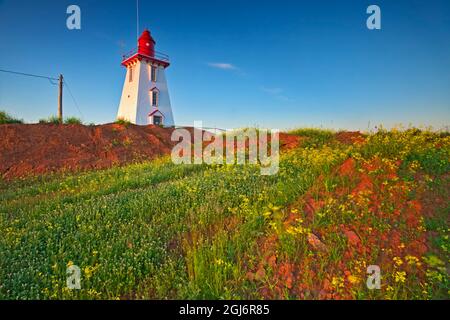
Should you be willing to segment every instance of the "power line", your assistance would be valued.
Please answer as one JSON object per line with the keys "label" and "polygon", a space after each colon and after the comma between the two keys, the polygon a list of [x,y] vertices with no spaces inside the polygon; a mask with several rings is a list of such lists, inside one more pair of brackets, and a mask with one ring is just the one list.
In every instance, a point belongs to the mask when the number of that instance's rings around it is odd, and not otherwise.
{"label": "power line", "polygon": [[[47,79],[53,85],[57,85],[57,83],[52,82],[55,81],[59,81],[59,79],[42,75],[33,74],[20,72],[8,70],[0,69],[0,72],[8,73],[13,74],[31,77],[38,78]],[[68,84],[66,79],[64,79],[63,82],[67,88],[70,95],[76,107],[82,118],[84,118],[83,114],[80,109],[76,100]]]}
{"label": "power line", "polygon": [[63,82],[67,88],[70,95],[74,103],[82,118],[83,119],[84,117],[79,107],[77,102],[74,97],[74,96],[71,91],[66,79],[65,78]]}
{"label": "power line", "polygon": [[0,69],[0,72],[15,74],[20,75],[27,76],[31,77],[42,78],[50,80],[51,83],[52,79],[54,81],[59,81],[57,80],[59,79],[46,76],[33,74],[25,73],[14,71]]}

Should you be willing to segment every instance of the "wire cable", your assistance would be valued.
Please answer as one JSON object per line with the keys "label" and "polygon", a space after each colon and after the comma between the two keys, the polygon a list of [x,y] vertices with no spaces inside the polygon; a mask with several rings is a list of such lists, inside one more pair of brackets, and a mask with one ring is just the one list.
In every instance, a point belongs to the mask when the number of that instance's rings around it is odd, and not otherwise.
{"label": "wire cable", "polygon": [[[57,78],[50,77],[46,76],[33,74],[20,72],[8,70],[0,69],[0,72],[8,73],[13,74],[31,77],[38,78],[47,79],[52,85],[56,85],[58,84],[53,81],[59,81],[59,79]],[[69,94],[71,97],[76,107],[82,118],[83,119],[84,117],[72,92],[66,79],[63,80],[63,85],[65,85],[68,90]]]}
{"label": "wire cable", "polygon": [[0,69],[0,72],[15,74],[20,75],[27,76],[31,77],[42,78],[50,80],[50,83],[53,79],[53,81],[57,81],[59,79],[50,77],[47,76],[25,73],[13,71],[8,70]]}
{"label": "wire cable", "polygon": [[63,83],[66,87],[67,88],[70,95],[77,109],[81,116],[82,120],[84,120],[84,118],[83,114],[80,109],[76,100],[74,97],[66,79],[65,80],[64,78]]}

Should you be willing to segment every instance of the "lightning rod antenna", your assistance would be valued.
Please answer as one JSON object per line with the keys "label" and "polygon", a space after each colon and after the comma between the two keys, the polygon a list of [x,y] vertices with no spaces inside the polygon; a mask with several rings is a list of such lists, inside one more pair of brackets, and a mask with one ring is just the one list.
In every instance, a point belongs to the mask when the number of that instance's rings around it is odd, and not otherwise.
{"label": "lightning rod antenna", "polygon": [[136,0],[136,28],[137,42],[139,38],[139,0]]}

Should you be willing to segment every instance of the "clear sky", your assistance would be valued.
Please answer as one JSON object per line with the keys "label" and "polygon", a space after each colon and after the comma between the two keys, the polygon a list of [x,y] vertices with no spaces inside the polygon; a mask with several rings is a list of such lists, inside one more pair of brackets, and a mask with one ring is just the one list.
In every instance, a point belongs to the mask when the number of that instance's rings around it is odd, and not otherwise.
{"label": "clear sky", "polygon": [[[167,75],[175,121],[180,125],[193,125],[193,120],[202,120],[204,125],[225,128],[255,126],[285,129],[303,126],[328,127],[339,129],[366,129],[380,123],[388,127],[396,124],[431,125],[437,128],[450,125],[450,1],[388,1],[316,0],[304,1],[222,0],[160,1],[140,0],[140,26],[149,28],[156,41],[156,50],[167,53],[171,60]],[[121,55],[136,47],[136,16],[134,0],[74,0],[34,1],[0,0],[0,68],[52,76],[63,73],[80,109],[80,114],[67,91],[65,97],[65,114],[81,117],[86,122],[104,123],[114,121],[116,115],[126,70],[120,65]],[[31,122],[56,113],[57,87],[45,80],[0,73],[0,109]],[[72,3],[81,7],[81,30],[67,30],[66,25],[66,9]],[[381,7],[381,30],[368,30],[366,26],[366,9],[372,3]]]}

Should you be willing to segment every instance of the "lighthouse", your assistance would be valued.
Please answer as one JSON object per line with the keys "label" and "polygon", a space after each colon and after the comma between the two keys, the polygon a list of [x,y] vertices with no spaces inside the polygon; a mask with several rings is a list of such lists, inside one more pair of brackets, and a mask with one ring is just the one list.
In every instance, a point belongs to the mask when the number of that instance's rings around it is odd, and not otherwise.
{"label": "lighthouse", "polygon": [[127,55],[123,56],[122,64],[127,70],[118,112],[117,118],[126,120],[138,125],[146,125],[150,124],[168,126],[173,126],[174,122],[165,73],[165,69],[170,65],[168,56],[155,51],[155,41],[151,35],[149,30],[145,29],[138,40],[138,48]]}

